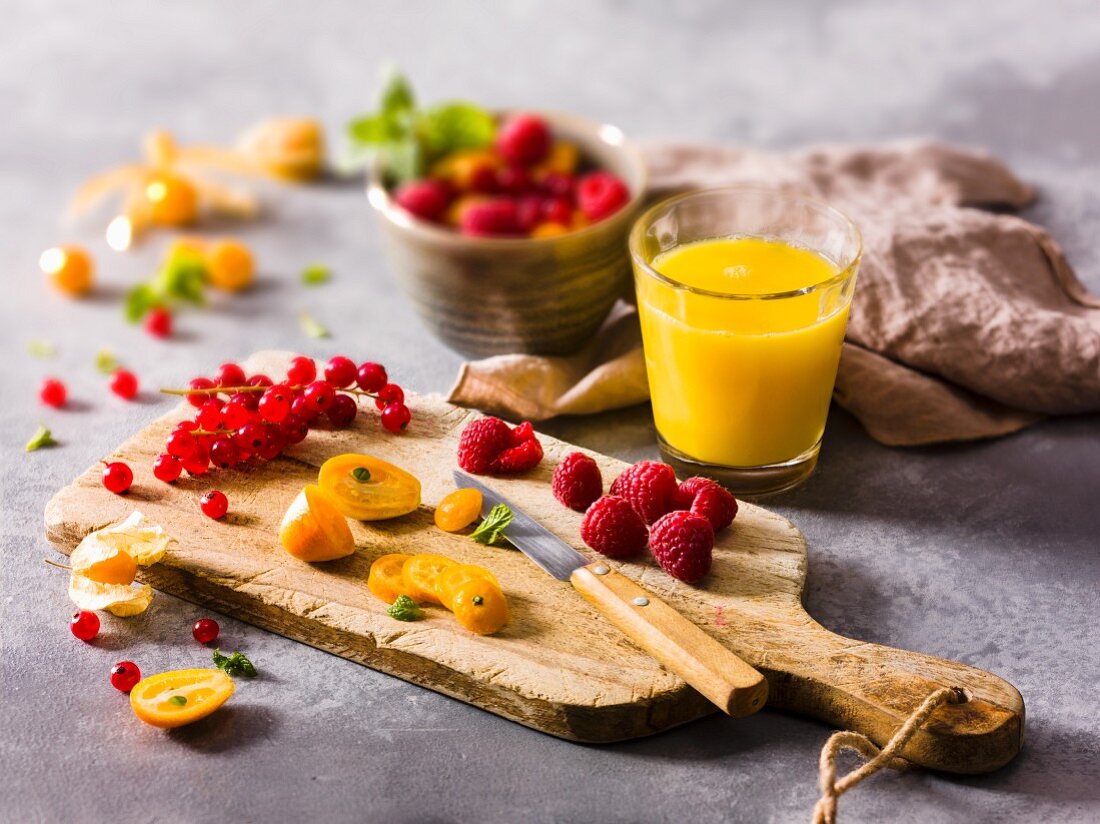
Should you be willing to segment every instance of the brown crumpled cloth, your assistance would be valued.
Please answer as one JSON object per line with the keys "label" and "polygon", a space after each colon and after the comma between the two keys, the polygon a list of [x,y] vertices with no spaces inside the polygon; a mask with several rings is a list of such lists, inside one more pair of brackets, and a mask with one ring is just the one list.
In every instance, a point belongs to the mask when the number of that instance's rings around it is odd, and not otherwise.
{"label": "brown crumpled cloth", "polygon": [[[1013,215],[976,208],[1018,208],[1033,199],[1033,192],[998,161],[979,153],[924,141],[870,147],[833,147],[786,153],[687,145],[656,145],[646,148],[653,195],[740,183],[757,183],[818,196],[849,214],[863,230],[865,249],[834,395],[835,400],[859,419],[873,438],[890,445],[914,445],[990,437],[1014,432],[1048,415],[1100,411],[1100,299],[1088,294],[1048,232]],[[635,307],[620,302],[590,345],[569,357],[506,355],[464,364],[449,400],[513,418],[539,420],[559,415],[593,413],[646,401],[648,390]]]}

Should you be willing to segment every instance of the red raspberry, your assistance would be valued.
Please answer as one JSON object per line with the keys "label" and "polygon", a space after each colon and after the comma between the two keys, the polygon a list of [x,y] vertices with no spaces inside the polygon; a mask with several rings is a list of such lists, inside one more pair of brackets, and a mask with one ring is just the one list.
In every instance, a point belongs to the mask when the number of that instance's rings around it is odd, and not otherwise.
{"label": "red raspberry", "polygon": [[517,446],[521,445],[523,442],[531,440],[535,438],[535,434],[533,426],[530,422],[525,421],[512,429],[512,445]]}
{"label": "red raspberry", "polygon": [[463,234],[474,236],[513,236],[519,234],[519,217],[515,201],[503,198],[494,198],[481,202],[471,204],[463,210],[460,220],[460,228]]}
{"label": "red raspberry", "polygon": [[638,554],[645,548],[647,540],[647,528],[639,515],[625,499],[615,496],[604,496],[595,501],[586,511],[581,528],[581,536],[586,545],[605,556],[613,558],[625,558]]}
{"label": "red raspberry", "polygon": [[496,141],[496,149],[509,163],[522,166],[530,166],[541,162],[549,152],[551,145],[551,134],[548,126],[542,118],[529,114],[520,114],[511,118],[500,127]]}
{"label": "red raspberry", "polygon": [[650,536],[650,548],[659,565],[670,575],[687,583],[696,583],[710,571],[715,533],[709,521],[703,516],[683,511],[673,511],[663,516],[653,525]]}
{"label": "red raspberry", "polygon": [[496,171],[496,183],[499,191],[512,194],[521,194],[532,189],[532,180],[526,169],[520,166],[507,165]]}
{"label": "red raspberry", "polygon": [[572,219],[572,207],[568,198],[564,197],[555,197],[545,201],[543,212],[543,217],[546,221],[563,225],[568,227]]}
{"label": "red raspberry", "polygon": [[611,494],[621,496],[631,503],[647,524],[651,524],[674,508],[674,498],[677,492],[677,484],[674,472],[671,466],[655,461],[641,461],[629,467],[621,473],[611,486]]}
{"label": "red raspberry", "polygon": [[737,501],[726,489],[711,479],[702,477],[693,477],[681,483],[675,498],[675,506],[677,510],[687,509],[696,514],[707,518],[716,532],[728,527],[733,521],[738,511]]}
{"label": "red raspberry", "polygon": [[397,204],[418,218],[433,222],[441,219],[450,202],[450,191],[443,181],[430,179],[409,182],[402,185],[394,192],[394,199]]}
{"label": "red raspberry", "polygon": [[543,211],[543,198],[538,195],[525,194],[516,199],[516,217],[518,229],[524,233],[528,233],[534,229],[539,222]]}
{"label": "red raspberry", "polygon": [[630,197],[629,190],[619,178],[607,172],[597,171],[585,175],[578,183],[576,197],[579,208],[590,221],[599,221],[611,215],[627,203]]}
{"label": "red raspberry", "polygon": [[495,417],[485,417],[473,421],[466,425],[460,437],[457,457],[460,468],[474,474],[488,474],[495,459],[503,452],[512,447],[512,431],[505,422]]}
{"label": "red raspberry", "polygon": [[585,512],[591,504],[602,496],[603,486],[602,476],[598,466],[592,458],[580,452],[573,452],[560,462],[553,473],[552,484],[552,491],[556,499],[565,506],[578,512]]}
{"label": "red raspberry", "polygon": [[540,463],[543,456],[543,450],[539,441],[535,437],[522,442],[520,445],[511,447],[500,453],[491,463],[491,471],[498,474],[517,474],[531,470]]}

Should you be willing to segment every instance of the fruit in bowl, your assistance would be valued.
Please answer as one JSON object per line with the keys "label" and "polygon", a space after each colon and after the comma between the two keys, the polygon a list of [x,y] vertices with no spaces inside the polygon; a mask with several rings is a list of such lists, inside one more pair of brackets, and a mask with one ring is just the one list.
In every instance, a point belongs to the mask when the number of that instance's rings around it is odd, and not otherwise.
{"label": "fruit in bowl", "polygon": [[354,120],[349,127],[361,163],[369,170],[368,199],[378,214],[398,280],[428,327],[453,348],[470,356],[518,352],[555,355],[574,352],[594,335],[617,298],[629,292],[630,270],[624,241],[645,191],[645,172],[640,152],[617,128],[565,114],[530,110],[490,112],[467,102],[453,101],[420,108],[405,79],[396,76],[386,85],[377,112]]}

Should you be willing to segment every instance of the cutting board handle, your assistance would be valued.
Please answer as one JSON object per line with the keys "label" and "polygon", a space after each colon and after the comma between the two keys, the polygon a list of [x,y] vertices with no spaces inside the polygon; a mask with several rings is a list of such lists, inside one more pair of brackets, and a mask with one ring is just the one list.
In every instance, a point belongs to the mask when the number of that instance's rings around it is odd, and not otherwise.
{"label": "cutting board handle", "polygon": [[836,727],[861,732],[881,746],[885,744],[926,697],[941,686],[963,689],[967,700],[938,707],[900,754],[907,760],[924,767],[958,773],[985,773],[1003,766],[1019,752],[1023,736],[1025,712],[1022,695],[1006,680],[976,667],[927,655],[854,640],[832,633],[812,620],[781,651],[748,657],[767,675],[770,687],[769,705],[820,718]]}
{"label": "cutting board handle", "polygon": [[765,705],[768,693],[768,684],[763,675],[670,606],[625,576],[598,562],[574,570],[570,580],[575,589],[628,637],[670,670],[678,675],[727,714],[738,717],[754,713]]}

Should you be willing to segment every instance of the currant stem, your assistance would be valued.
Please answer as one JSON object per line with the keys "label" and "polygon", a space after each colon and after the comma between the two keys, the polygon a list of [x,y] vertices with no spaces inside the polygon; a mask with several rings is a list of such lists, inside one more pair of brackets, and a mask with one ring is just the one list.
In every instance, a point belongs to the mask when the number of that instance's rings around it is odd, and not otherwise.
{"label": "currant stem", "polygon": [[45,563],[60,569],[71,571],[72,567],[47,559],[43,559]]}
{"label": "currant stem", "polygon": [[[219,394],[229,394],[255,392],[265,392],[270,386],[250,386],[236,387],[215,387],[200,389],[160,388],[159,393],[178,396],[203,395],[215,396]],[[378,394],[351,388],[334,388],[335,391],[373,398],[377,398]],[[301,385],[289,387],[292,391],[299,392],[304,390],[307,386]]]}

